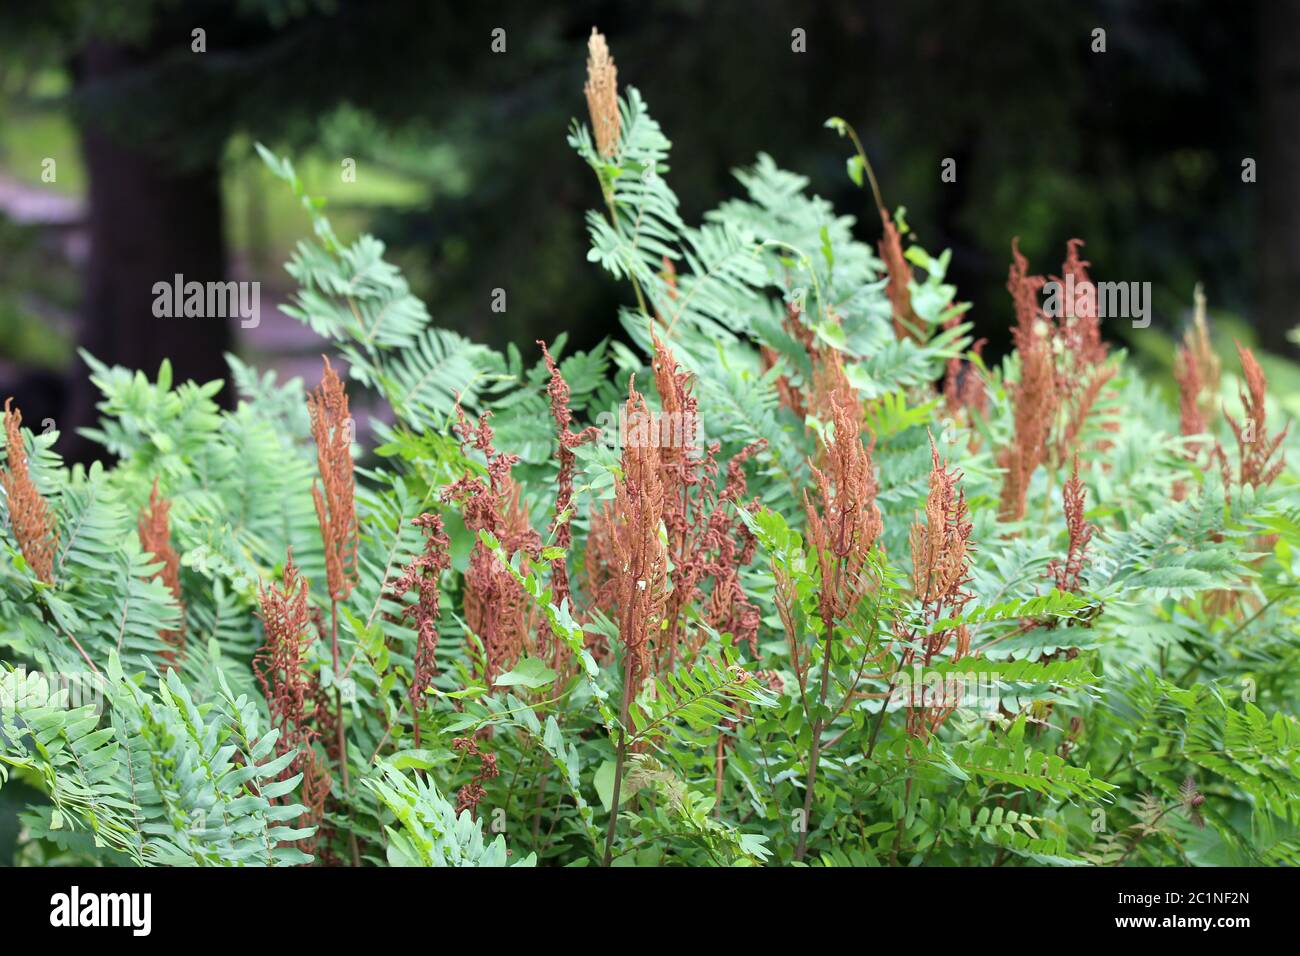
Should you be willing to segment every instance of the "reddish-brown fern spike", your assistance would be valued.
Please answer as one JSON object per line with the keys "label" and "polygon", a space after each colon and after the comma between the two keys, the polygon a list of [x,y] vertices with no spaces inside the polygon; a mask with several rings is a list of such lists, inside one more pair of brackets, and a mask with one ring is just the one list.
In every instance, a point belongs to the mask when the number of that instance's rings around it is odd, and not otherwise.
{"label": "reddish-brown fern spike", "polygon": [[[917,597],[922,606],[925,631],[939,619],[960,616],[973,596],[964,586],[970,581],[971,525],[963,490],[959,489],[960,473],[941,462],[931,436],[932,462],[924,522],[918,519],[911,528],[910,539],[913,562],[913,582]],[[969,630],[964,624],[925,636],[917,649],[917,630],[899,623],[897,632],[910,646],[904,654],[903,667],[911,666],[919,653],[926,666],[950,645],[954,645],[951,660],[967,657],[970,651]],[[936,703],[923,701],[908,708],[907,729],[911,735],[923,738],[931,735],[955,708],[958,700],[945,699]]]}
{"label": "reddish-brown fern spike", "polygon": [[354,499],[354,481],[351,451],[352,428],[346,390],[326,357],[321,384],[307,398],[313,436],[316,442],[319,472],[324,491],[314,484],[312,491],[324,546],[329,594],[333,602],[346,600],[354,586],[356,575],[356,546],[357,522]]}
{"label": "reddish-brown fern spike", "polygon": [[441,516],[426,512],[412,520],[412,524],[422,529],[425,539],[423,553],[415,557],[392,584],[393,597],[401,598],[414,589],[417,599],[403,610],[402,615],[414,624],[417,634],[417,645],[414,657],[414,671],[408,695],[411,704],[416,746],[420,740],[418,714],[436,670],[436,654],[440,613],[440,574],[449,568],[449,540],[444,531]]}
{"label": "reddish-brown fern spike", "polygon": [[457,815],[466,810],[472,815],[476,814],[478,803],[487,795],[482,781],[499,776],[500,772],[497,763],[496,755],[482,752],[477,741],[472,738],[453,738],[452,749],[476,758],[480,761],[480,770],[467,785],[462,786],[458,793],[458,799],[455,811]]}
{"label": "reddish-brown fern spike", "polygon": [[704,509],[716,472],[716,444],[701,457],[698,434],[698,401],[692,393],[690,374],[679,366],[674,355],[656,334],[653,338],[653,372],[662,410],[656,430],[664,506],[662,516],[669,543],[673,585],[668,600],[667,623],[658,648],[661,665],[670,669],[676,661],[680,639],[680,612],[695,596],[699,581],[705,572],[706,557],[700,550]]}
{"label": "reddish-brown fern spike", "polygon": [[759,656],[757,634],[761,616],[757,607],[749,600],[740,583],[740,569],[752,562],[757,541],[733,510],[740,507],[747,488],[744,463],[767,447],[766,441],[761,439],[746,446],[729,461],[725,484],[708,519],[705,545],[714,555],[705,569],[714,580],[706,615],[709,626],[720,632],[730,632],[736,644],[745,643],[756,660]]}
{"label": "reddish-brown fern spike", "polygon": [[1203,435],[1207,429],[1207,423],[1201,409],[1200,396],[1203,385],[1200,376],[1200,368],[1188,346],[1184,345],[1178,349],[1174,365],[1174,376],[1179,388],[1180,431],[1185,436]]}
{"label": "reddish-brown fern spike", "polygon": [[[1186,437],[1203,435],[1207,429],[1207,423],[1201,409],[1200,394],[1202,387],[1199,367],[1189,349],[1184,345],[1179,348],[1175,358],[1173,374],[1179,389],[1180,433]],[[1173,499],[1180,501],[1186,497],[1187,485],[1186,480],[1178,479],[1173,484]],[[1198,450],[1195,444],[1189,443],[1183,457],[1193,461],[1197,458]]]}
{"label": "reddish-brown fern spike", "polygon": [[50,507],[31,480],[27,453],[21,433],[21,412],[16,408],[11,408],[12,398],[7,398],[4,407],[4,428],[6,440],[7,467],[0,468],[0,484],[5,490],[11,526],[23,557],[39,579],[47,584],[53,583],[54,556],[58,545],[58,533]]}
{"label": "reddish-brown fern spike", "polygon": [[[548,391],[552,416],[556,422],[558,438],[555,515],[550,528],[555,546],[564,550],[566,554],[551,562],[553,596],[555,604],[560,605],[567,600],[572,604],[567,564],[567,552],[572,542],[571,528],[574,468],[576,463],[575,448],[598,437],[601,430],[593,426],[576,433],[571,428],[573,417],[569,406],[570,389],[543,341],[539,341],[550,376]],[[554,665],[558,666],[563,644],[542,634],[540,639],[549,646]]]}
{"label": "reddish-brown fern spike", "polygon": [[[653,371],[662,411],[659,430],[661,439],[658,443],[665,490],[665,497],[671,508],[686,491],[687,487],[697,482],[696,471],[699,460],[699,444],[696,425],[698,418],[698,402],[692,393],[690,373],[681,368],[673,354],[657,335],[653,335]],[[665,423],[668,427],[670,441],[662,441]]]}
{"label": "reddish-brown fern spike", "polygon": [[881,515],[876,502],[877,486],[870,448],[862,442],[860,433],[861,407],[851,393],[841,389],[833,398],[832,438],[822,446],[823,468],[811,467],[816,486],[816,499],[805,490],[804,496],[809,540],[816,552],[821,574],[821,615],[828,625],[850,613],[869,584],[864,573],[869,552],[883,531]]}
{"label": "reddish-brown fern spike", "polygon": [[[169,518],[170,502],[158,494],[158,482],[155,477],[148,505],[142,508],[138,518],[138,534],[141,547],[163,566],[147,580],[160,579],[168,589],[183,612],[180,578],[180,558],[170,540]],[[181,629],[161,631],[159,636],[168,647],[161,655],[167,667],[177,667],[184,656],[185,646],[185,635],[183,625]]]}
{"label": "reddish-brown fern spike", "polygon": [[1078,238],[1067,241],[1067,257],[1062,266],[1062,276],[1056,279],[1064,291],[1067,287],[1073,290],[1073,297],[1058,320],[1065,349],[1075,360],[1077,364],[1090,367],[1099,365],[1107,359],[1108,349],[1101,336],[1096,288],[1087,270],[1090,263],[1079,256],[1078,250],[1084,243]]}
{"label": "reddish-brown fern spike", "polygon": [[1200,411],[1204,421],[1209,422],[1216,416],[1221,385],[1221,364],[1212,344],[1206,318],[1206,300],[1199,283],[1194,290],[1194,317],[1192,326],[1185,333],[1183,342],[1190,360],[1195,364],[1200,385]]}
{"label": "reddish-brown fern spike", "polygon": [[1285,466],[1285,454],[1275,458],[1289,429],[1289,423],[1278,435],[1270,437],[1266,427],[1265,401],[1267,384],[1266,376],[1250,350],[1236,343],[1243,371],[1244,384],[1238,389],[1246,418],[1240,423],[1225,411],[1225,416],[1236,437],[1239,453],[1238,483],[1242,486],[1262,487],[1271,484]]}
{"label": "reddish-brown fern spike", "polygon": [[299,573],[289,550],[281,585],[259,586],[259,614],[265,630],[265,644],[253,655],[252,668],[267,702],[272,724],[281,732],[275,746],[278,754],[295,753],[294,761],[281,775],[282,781],[300,772],[304,775],[302,790],[309,823],[318,826],[323,818],[325,800],[330,790],[329,775],[311,745],[320,733],[314,724],[320,687],[317,678],[307,670],[308,651],[312,640],[312,621],[307,582]]}
{"label": "reddish-brown fern spike", "polygon": [[1017,323],[1013,330],[1013,338],[1021,360],[1020,381],[1009,388],[1014,408],[1015,433],[1012,444],[998,454],[998,465],[1005,470],[999,509],[1002,520],[1012,521],[1023,518],[1029,484],[1034,472],[1046,459],[1049,439],[1058,405],[1056,371],[1054,363],[1052,330],[1042,313],[1037,297],[1044,283],[1042,276],[1028,276],[1027,261],[1019,251],[1017,241],[1012,240],[1013,259],[1007,286],[1015,304]]}
{"label": "reddish-brown fern spike", "polygon": [[[1215,414],[1221,380],[1220,363],[1211,343],[1206,322],[1205,297],[1198,283],[1194,292],[1195,313],[1193,323],[1184,334],[1183,341],[1175,356],[1174,376],[1179,388],[1180,431],[1183,436],[1201,436],[1209,431],[1209,423]],[[1229,483],[1226,458],[1217,443],[1210,450],[1210,464],[1217,459],[1225,475],[1225,486]],[[1184,457],[1195,462],[1206,441],[1201,439],[1188,445]],[[1182,500],[1186,494],[1186,482],[1178,479],[1174,486],[1174,500]]]}
{"label": "reddish-brown fern spike", "polygon": [[621,121],[618,99],[617,70],[604,37],[594,27],[588,44],[587,79],[584,90],[587,101],[598,152],[605,158],[615,157],[619,146]]}
{"label": "reddish-brown fern spike", "polygon": [[[816,502],[806,489],[804,496],[809,542],[820,572],[819,614],[822,622],[822,662],[817,716],[814,720],[805,787],[804,819],[811,814],[829,684],[832,649],[837,623],[855,612],[873,582],[870,572],[870,552],[884,529],[876,500],[877,486],[869,448],[860,439],[862,408],[851,388],[839,388],[832,396],[831,439],[823,439],[820,457],[822,468],[809,462],[816,485]],[[788,609],[794,601],[788,594],[778,599],[784,624],[790,635]],[[801,830],[794,858],[801,861],[806,848],[806,830]],[[795,659],[795,666],[803,689],[804,670]],[[788,588],[789,576],[778,580],[778,590]]]}
{"label": "reddish-brown fern spike", "polygon": [[847,401],[857,406],[857,412],[860,418],[862,410],[857,391],[850,383],[839,351],[831,347],[820,347],[810,353],[813,368],[809,401],[809,410],[824,425],[834,420],[838,403]]}
{"label": "reddish-brown fern spike", "polygon": [[308,701],[312,698],[314,683],[306,667],[307,651],[312,641],[311,615],[308,582],[299,573],[290,550],[284,567],[282,585],[259,586],[259,615],[265,630],[265,643],[253,656],[253,670],[264,692],[274,725],[281,730],[282,738],[304,737],[310,740],[314,735],[309,728]]}
{"label": "reddish-brown fern spike", "polygon": [[475,425],[471,425],[457,405],[458,421],[454,428],[464,447],[473,447],[485,456],[487,479],[468,473],[442,491],[443,500],[459,503],[466,526],[476,537],[465,575],[464,608],[467,626],[483,641],[487,660],[484,678],[490,681],[504,668],[511,666],[526,649],[528,629],[527,595],[495,555],[476,536],[486,530],[497,539],[508,558],[520,550],[536,561],[541,557],[541,538],[530,525],[520,499],[520,490],[511,477],[511,470],[518,457],[496,451],[489,413],[484,413]]}
{"label": "reddish-brown fern spike", "polygon": [[1007,288],[1012,297],[1016,315],[1016,324],[1012,330],[1013,342],[1017,350],[1030,350],[1050,332],[1039,301],[1039,295],[1046,281],[1042,276],[1029,275],[1027,258],[1019,251],[1017,236],[1011,244],[1013,260],[1009,270]]}
{"label": "reddish-brown fern spike", "polygon": [[1046,569],[1053,578],[1057,589],[1066,592],[1081,593],[1081,576],[1087,557],[1087,549],[1094,530],[1084,515],[1085,509],[1086,489],[1080,477],[1077,451],[1074,457],[1072,474],[1063,487],[1063,503],[1068,535],[1068,550],[1065,562],[1051,561]]}
{"label": "reddish-brown fern spike", "polygon": [[1115,375],[1115,368],[1106,366],[1108,349],[1101,336],[1096,286],[1087,273],[1088,262],[1079,258],[1078,249],[1084,244],[1078,239],[1070,239],[1067,245],[1067,259],[1062,265],[1062,277],[1054,277],[1062,302],[1061,314],[1057,318],[1055,334],[1058,349],[1056,386],[1060,404],[1065,410],[1063,425],[1053,448],[1057,461],[1065,461],[1072,454],[1083,426],[1107,384]]}
{"label": "reddish-brown fern spike", "polygon": [[896,337],[900,340],[910,338],[916,341],[923,341],[921,323],[912,306],[909,287],[912,276],[912,271],[903,251],[899,232],[886,210],[881,207],[880,212],[884,233],[878,247],[880,256],[888,272],[887,296],[891,304],[892,319]]}
{"label": "reddish-brown fern spike", "polygon": [[[665,504],[661,462],[658,448],[651,444],[639,442],[625,442],[622,457],[622,476],[616,480],[614,508],[615,522],[614,548],[617,559],[617,592],[620,638],[625,656],[624,707],[653,672],[654,640],[659,634],[666,607],[668,554],[661,532]],[[633,379],[630,383],[626,412],[629,420],[635,415],[649,416],[649,410]]]}
{"label": "reddish-brown fern spike", "polygon": [[[913,581],[916,594],[923,604],[951,610],[965,604],[969,597],[962,589],[969,579],[970,534],[972,530],[962,490],[957,487],[962,475],[940,461],[934,441],[931,436],[932,462],[924,522],[918,519],[910,529],[910,541],[913,560]],[[928,653],[932,656],[937,649],[932,647]]]}

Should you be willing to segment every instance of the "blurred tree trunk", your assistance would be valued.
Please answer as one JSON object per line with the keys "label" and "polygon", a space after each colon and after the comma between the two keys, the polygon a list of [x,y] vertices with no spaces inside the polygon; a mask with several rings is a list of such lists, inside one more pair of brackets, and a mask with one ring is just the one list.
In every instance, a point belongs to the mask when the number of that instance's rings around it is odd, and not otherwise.
{"label": "blurred tree trunk", "polygon": [[1259,125],[1261,135],[1258,160],[1259,272],[1259,308],[1258,335],[1265,348],[1294,356],[1295,349],[1286,339],[1287,332],[1300,323],[1300,0],[1269,0],[1258,3],[1258,17],[1262,103]]}
{"label": "blurred tree trunk", "polygon": [[[153,378],[163,357],[171,360],[175,380],[204,382],[228,375],[222,353],[233,347],[231,331],[226,318],[154,317],[154,284],[182,275],[185,281],[220,281],[226,278],[220,174],[217,162],[179,172],[169,160],[167,143],[122,142],[96,126],[92,115],[80,123],[82,149],[88,178],[88,220],[90,251],[85,280],[80,345],[101,361],[143,371]],[[77,363],[67,411],[59,426],[67,443],[59,449],[70,458],[83,461],[103,456],[103,450],[74,434],[74,429],[94,424],[99,394]],[[93,43],[84,50],[77,65],[79,86],[105,82],[132,68],[134,55],[122,48]],[[229,402],[228,389],[217,398]]]}

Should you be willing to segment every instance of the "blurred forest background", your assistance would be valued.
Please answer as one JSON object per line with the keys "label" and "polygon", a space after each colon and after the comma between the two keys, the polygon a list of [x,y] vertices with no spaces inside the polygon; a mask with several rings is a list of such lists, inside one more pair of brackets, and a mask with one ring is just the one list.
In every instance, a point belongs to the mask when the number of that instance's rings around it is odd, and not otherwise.
{"label": "blurred forest background", "polygon": [[[312,193],[328,196],[337,226],[382,237],[439,323],[498,346],[511,339],[533,355],[533,340],[567,331],[582,348],[613,332],[621,290],[587,259],[583,211],[599,203],[595,182],[564,142],[571,118],[584,115],[585,40],[594,24],[608,35],[622,84],[639,86],[675,146],[670,175],[688,222],[739,190],[730,173],[764,150],[858,220],[862,238],[875,241],[880,225],[844,172],[849,147],[822,123],[841,115],[859,130],[890,208],[904,206],[917,239],[929,250],[953,249],[951,275],[993,357],[1004,349],[1013,312],[1004,288],[1011,236],[1018,236],[1035,272],[1058,272],[1066,238],[1083,237],[1096,279],[1152,282],[1155,324],[1143,332],[1115,322],[1106,331],[1152,364],[1168,364],[1197,281],[1203,282],[1218,333],[1265,347],[1286,404],[1300,403],[1300,377],[1286,359],[1300,301],[1300,0],[1099,2],[1036,0],[781,3],[764,0],[670,0],[661,3],[471,4],[418,0],[54,0],[0,6],[0,396],[15,395],[33,429],[53,418],[65,456],[90,455],[73,430],[90,423],[94,401],[75,347],[153,375],[167,356],[179,378],[225,378],[224,350],[314,382],[321,344],[275,308],[292,284],[280,263],[309,223],[286,191],[272,183],[251,146],[256,140],[293,157]],[[179,272],[188,280],[260,280],[262,324],[254,330],[216,319],[155,319],[152,286]],[[956,183],[940,181],[943,159],[957,160]],[[492,312],[493,289],[507,290],[507,312]],[[1245,158],[1257,161],[1257,182],[1242,182]],[[806,53],[792,52],[793,29],[806,31]],[[1095,28],[1106,30],[1106,52],[1092,52]],[[505,30],[505,52],[492,51],[494,29]],[[355,183],[341,174],[345,159],[355,160]]]}

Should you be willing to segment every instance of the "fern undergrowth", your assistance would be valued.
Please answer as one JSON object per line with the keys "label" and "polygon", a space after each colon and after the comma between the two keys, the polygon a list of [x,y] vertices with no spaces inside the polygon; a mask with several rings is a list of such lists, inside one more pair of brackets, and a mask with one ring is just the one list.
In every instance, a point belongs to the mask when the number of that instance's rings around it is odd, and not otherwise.
{"label": "fern undergrowth", "polygon": [[[501,353],[437,326],[373,236],[344,242],[286,160],[261,150],[313,227],[286,267],[300,287],[286,311],[320,335],[354,392],[382,404],[370,449],[355,444],[342,383],[312,392],[230,359],[233,412],[213,402],[220,383],[179,383],[85,359],[103,398],[96,439],[117,464],[66,468],[55,451],[58,433],[32,434],[8,411],[0,573],[0,787],[23,787],[16,863],[98,865],[1267,865],[1300,863],[1299,501],[1291,435],[1278,427],[1252,355],[1212,362],[1193,329],[1181,354],[1182,408],[1169,407],[1124,355],[1096,341],[1096,314],[1048,315],[1034,276],[1011,270],[1017,350],[995,368],[984,364],[941,256],[925,253],[866,189],[867,223],[834,209],[766,154],[736,173],[737,191],[691,226],[669,184],[670,143],[635,87],[612,96],[613,64],[593,46],[592,126],[575,121],[568,142],[593,171],[589,261],[628,286],[619,335],[584,353],[566,350],[565,338]],[[326,458],[343,432],[356,468]],[[847,171],[861,185],[870,165],[857,151]],[[1061,271],[1087,278],[1073,244]]]}

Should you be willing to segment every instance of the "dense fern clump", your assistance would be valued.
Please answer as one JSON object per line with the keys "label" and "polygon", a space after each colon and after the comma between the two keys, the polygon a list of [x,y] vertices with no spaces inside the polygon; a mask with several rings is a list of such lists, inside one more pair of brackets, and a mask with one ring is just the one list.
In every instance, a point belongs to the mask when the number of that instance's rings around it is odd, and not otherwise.
{"label": "dense fern clump", "polygon": [[[561,333],[530,363],[516,347],[502,354],[437,327],[373,237],[344,242],[284,158],[262,156],[301,201],[313,229],[287,266],[300,288],[287,311],[319,334],[337,358],[312,392],[230,360],[234,412],[213,403],[221,383],[174,383],[165,363],[155,378],[85,358],[103,398],[96,438],[117,464],[66,468],[53,450],[58,433],[31,434],[7,408],[0,604],[0,785],[27,784],[16,863],[218,865],[1294,864],[1300,862],[1300,725],[1297,721],[1300,512],[1290,446],[1253,355],[1215,356],[1199,321],[1180,350],[1177,410],[1101,334],[1086,299],[1059,315],[1044,307],[1043,280],[1015,250],[1006,312],[1018,348],[997,368],[984,365],[940,256],[925,253],[884,206],[865,156],[855,151],[848,168],[885,232],[879,247],[765,154],[736,174],[740,189],[694,226],[683,221],[667,177],[670,143],[634,87],[621,90],[604,40],[593,39],[587,97],[593,124],[574,124],[568,141],[593,172],[590,261],[629,285],[621,337],[569,355]],[[366,391],[388,406],[370,449],[355,444],[347,398]],[[1087,290],[1088,266],[1072,242],[1060,271]]]}

